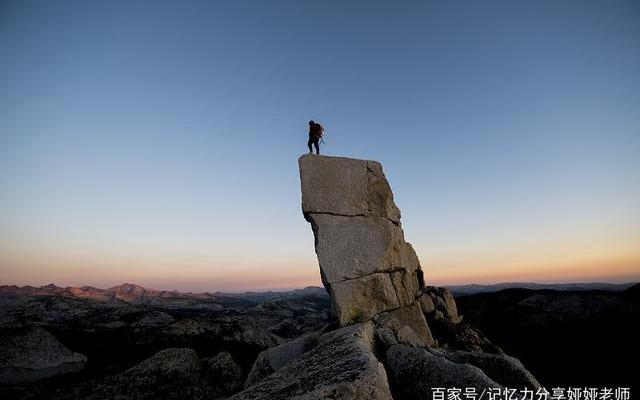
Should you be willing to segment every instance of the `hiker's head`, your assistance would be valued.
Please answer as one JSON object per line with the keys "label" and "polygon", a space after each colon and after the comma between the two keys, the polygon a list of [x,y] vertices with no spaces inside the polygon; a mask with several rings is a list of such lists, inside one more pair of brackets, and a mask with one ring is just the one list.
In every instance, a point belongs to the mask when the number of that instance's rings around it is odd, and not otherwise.
{"label": "hiker's head", "polygon": [[312,120],[310,120],[309,123],[309,125],[312,125],[316,123]]}

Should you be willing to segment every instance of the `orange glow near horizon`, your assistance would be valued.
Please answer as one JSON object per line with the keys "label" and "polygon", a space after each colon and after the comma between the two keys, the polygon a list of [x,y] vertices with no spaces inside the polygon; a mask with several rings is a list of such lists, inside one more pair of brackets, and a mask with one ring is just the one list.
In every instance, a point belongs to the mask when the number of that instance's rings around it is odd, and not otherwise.
{"label": "orange glow near horizon", "polygon": [[427,266],[426,270],[426,278],[430,284],[438,286],[448,286],[468,284],[491,284],[509,282],[562,283],[579,282],[631,282],[640,280],[640,272],[638,266],[640,262],[640,258],[629,260],[605,260],[588,263],[572,264],[553,264],[530,266],[519,268],[504,266],[495,267],[484,271],[475,268],[454,273],[440,272],[441,268],[431,272]]}
{"label": "orange glow near horizon", "polygon": [[[0,255],[0,266],[12,265],[13,268],[0,267],[0,284],[11,284],[39,286],[52,283],[62,286],[77,286],[88,285],[104,288],[114,286],[125,282],[134,283],[149,288],[189,292],[240,291],[301,288],[321,285],[317,261],[313,253],[308,257],[297,256],[294,261],[282,262],[267,260],[262,264],[248,260],[233,263],[229,260],[224,264],[207,259],[167,259],[161,262],[124,257],[81,257],[69,255],[38,255],[26,253],[2,251]],[[480,260],[471,255],[469,260],[464,258],[438,259],[420,255],[427,283],[431,285],[491,284],[505,282],[535,282],[539,283],[588,282],[630,282],[640,280],[640,253],[632,252],[613,254],[590,254],[584,253],[582,257],[556,253],[535,257],[512,257],[494,255]]]}
{"label": "orange glow near horizon", "polygon": [[[83,243],[75,244],[69,241],[58,243],[52,241],[27,244],[26,240],[7,240],[0,244],[0,284],[41,286],[50,283],[62,286],[79,286],[88,285],[102,288],[114,286],[126,282],[133,283],[149,288],[190,292],[239,291],[298,288],[321,285],[318,263],[313,248],[312,236],[305,222],[300,222],[300,235],[306,234],[308,238],[295,245],[286,244],[279,248],[244,250],[239,247],[214,248],[198,247],[188,242],[182,247],[150,247],[126,246],[126,243],[99,247]],[[606,235],[602,231],[591,229],[556,237],[549,235],[538,235],[535,242],[530,235],[524,240],[498,238],[484,241],[462,241],[459,247],[442,246],[427,237],[406,238],[412,242],[422,264],[428,285],[488,284],[506,282],[562,283],[567,282],[640,282],[640,232],[630,228]]]}

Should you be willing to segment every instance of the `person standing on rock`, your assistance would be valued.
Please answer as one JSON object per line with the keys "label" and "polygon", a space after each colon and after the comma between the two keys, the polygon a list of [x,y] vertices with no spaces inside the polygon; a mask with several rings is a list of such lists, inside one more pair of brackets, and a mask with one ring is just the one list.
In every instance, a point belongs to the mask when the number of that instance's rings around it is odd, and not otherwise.
{"label": "person standing on rock", "polygon": [[316,154],[320,154],[319,149],[319,142],[321,141],[324,134],[324,129],[321,125],[317,123],[310,119],[309,124],[309,138],[308,142],[309,154],[313,153],[312,148],[312,143],[316,150]]}

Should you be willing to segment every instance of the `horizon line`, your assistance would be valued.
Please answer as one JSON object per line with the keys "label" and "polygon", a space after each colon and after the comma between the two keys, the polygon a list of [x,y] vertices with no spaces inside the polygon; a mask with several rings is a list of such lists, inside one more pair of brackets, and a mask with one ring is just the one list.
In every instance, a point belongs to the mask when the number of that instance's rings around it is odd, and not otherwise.
{"label": "horizon line", "polygon": [[[204,294],[227,293],[233,294],[244,293],[285,292],[310,288],[322,288],[327,289],[324,286],[311,284],[303,287],[298,286],[255,289],[221,290],[209,291],[183,291],[175,289],[159,289],[134,283],[126,282],[119,284],[106,287],[99,287],[91,285],[78,285],[80,286],[59,285],[53,282],[41,285],[24,284],[26,285],[0,283],[0,287],[9,287],[14,286],[20,288],[32,287],[33,288],[42,288],[53,285],[58,288],[64,289],[73,288],[81,288],[85,287],[100,290],[107,290],[127,285],[137,286],[146,290],[157,291],[173,292],[185,294]],[[493,283],[476,283],[454,284],[424,285],[427,286],[432,286],[452,288],[457,287],[476,286],[485,287],[490,286],[513,285],[541,285],[539,286],[551,285],[632,285],[640,283],[640,280],[617,281],[616,282],[606,281],[597,281],[575,282],[577,281],[560,282],[508,281]]]}

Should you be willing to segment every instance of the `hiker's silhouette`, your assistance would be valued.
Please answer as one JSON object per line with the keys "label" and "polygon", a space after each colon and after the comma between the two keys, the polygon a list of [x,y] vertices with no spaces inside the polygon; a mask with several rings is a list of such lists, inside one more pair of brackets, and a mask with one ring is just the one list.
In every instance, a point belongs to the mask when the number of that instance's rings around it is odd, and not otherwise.
{"label": "hiker's silhouette", "polygon": [[324,133],[324,130],[322,126],[310,119],[309,124],[309,138],[308,143],[309,153],[312,153],[312,144],[316,150],[316,154],[320,154],[319,149],[319,141],[321,140]]}

